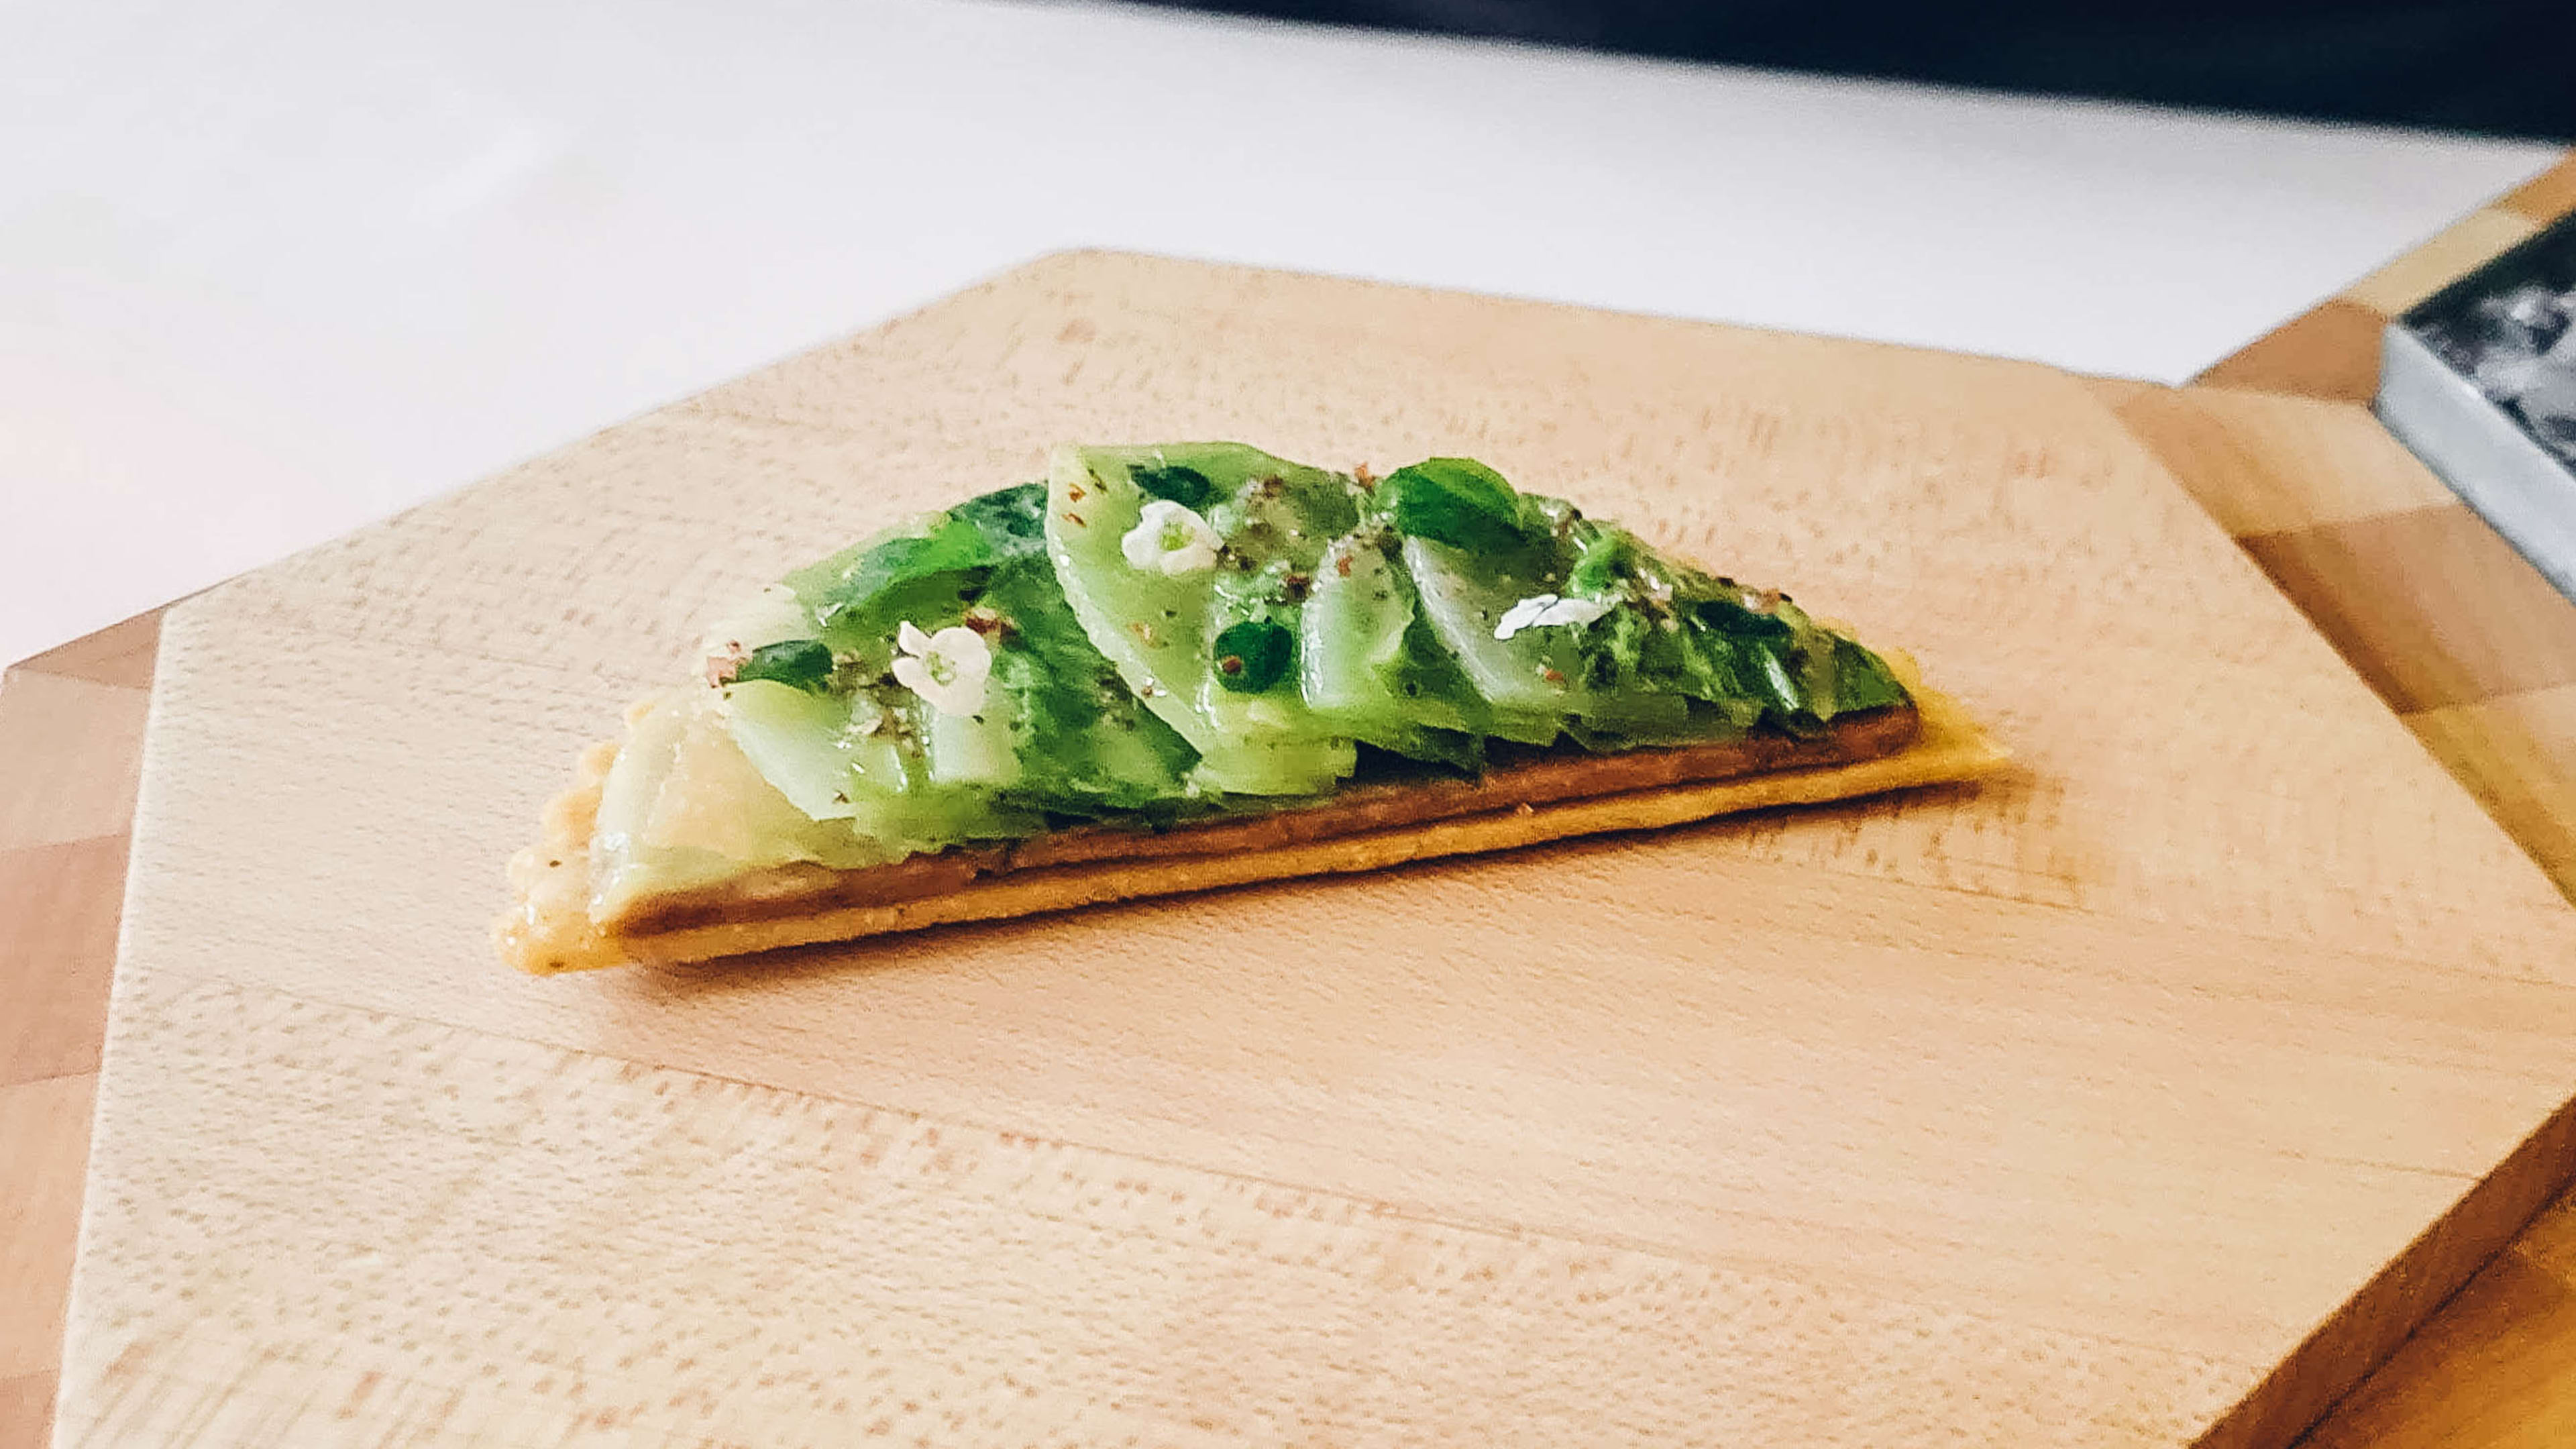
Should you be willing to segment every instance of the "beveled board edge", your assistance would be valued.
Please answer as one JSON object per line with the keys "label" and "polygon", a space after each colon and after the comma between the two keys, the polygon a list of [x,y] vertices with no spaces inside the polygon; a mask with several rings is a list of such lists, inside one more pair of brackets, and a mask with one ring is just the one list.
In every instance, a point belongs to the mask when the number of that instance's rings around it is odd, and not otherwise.
{"label": "beveled board edge", "polygon": [[0,1302],[0,1449],[40,1445],[49,1437],[128,850],[143,721],[156,655],[161,611],[155,610],[23,661],[0,675],[0,729],[17,747],[0,766],[0,1004],[0,1238],[0,1261],[15,1269]]}

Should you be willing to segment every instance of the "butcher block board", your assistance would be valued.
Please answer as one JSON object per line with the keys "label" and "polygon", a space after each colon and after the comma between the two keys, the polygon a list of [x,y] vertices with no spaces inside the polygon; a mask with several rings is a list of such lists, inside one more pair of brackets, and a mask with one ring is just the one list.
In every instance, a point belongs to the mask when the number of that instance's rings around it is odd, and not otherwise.
{"label": "butcher block board", "polygon": [[[1020,1444],[1468,1443],[2282,1445],[2320,1412],[2568,1178],[2576,914],[2114,413],[2125,393],[2033,365],[1116,255],[1071,254],[629,424],[172,610],[157,671],[57,1425],[61,1443]],[[631,693],[687,672],[697,625],[716,603],[894,517],[1032,474],[1049,442],[1213,436],[1342,465],[1462,451],[1912,650],[2017,752],[2015,772],[1977,787],[672,971],[520,979],[488,954],[502,861]]]}

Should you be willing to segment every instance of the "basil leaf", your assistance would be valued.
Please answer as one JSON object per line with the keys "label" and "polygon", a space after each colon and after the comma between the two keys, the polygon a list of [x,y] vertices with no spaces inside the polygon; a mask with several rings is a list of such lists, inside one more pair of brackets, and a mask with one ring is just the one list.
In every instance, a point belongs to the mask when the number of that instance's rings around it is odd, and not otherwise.
{"label": "basil leaf", "polygon": [[951,616],[979,597],[996,567],[1020,559],[1044,559],[1044,485],[1026,484],[969,499],[910,531],[878,536],[788,577],[787,583],[814,612],[828,644],[867,658],[885,652],[899,623]]}
{"label": "basil leaf", "polygon": [[1033,482],[977,496],[948,510],[951,518],[976,528],[998,561],[1040,555],[1044,550],[1044,516],[1047,493],[1044,482]]}
{"label": "basil leaf", "polygon": [[753,649],[735,668],[731,682],[738,683],[760,680],[776,681],[814,694],[826,693],[834,666],[832,650],[820,640],[807,639],[776,642]]}
{"label": "basil leaf", "polygon": [[856,651],[883,648],[901,621],[953,610],[979,586],[997,558],[981,529],[952,515],[942,515],[929,533],[875,539],[788,577],[787,583],[811,607],[829,642]]}
{"label": "basil leaf", "polygon": [[1129,476],[1137,487],[1151,498],[1167,500],[1195,510],[1204,510],[1214,498],[1216,490],[1210,479],[1197,469],[1182,465],[1134,467]]}
{"label": "basil leaf", "polygon": [[1835,678],[1833,707],[1836,714],[1889,706],[1905,702],[1910,696],[1887,664],[1870,650],[1848,638],[1833,636]]}
{"label": "basil leaf", "polygon": [[1214,641],[1214,670],[1220,686],[1232,693],[1259,693],[1272,687],[1286,675],[1294,655],[1294,637],[1284,626],[1265,620],[1243,620],[1221,631]]}
{"label": "basil leaf", "polygon": [[1532,532],[1523,499],[1498,473],[1471,459],[1433,458],[1398,469],[1377,486],[1376,505],[1401,533],[1473,552],[1490,553],[1517,547],[1529,542]]}
{"label": "basil leaf", "polygon": [[1643,555],[1640,543],[1624,530],[1592,524],[1587,521],[1576,526],[1581,549],[1561,591],[1566,596],[1602,596],[1617,593],[1635,573]]}
{"label": "basil leaf", "polygon": [[1793,638],[1794,630],[1788,621],[1775,615],[1758,612],[1731,598],[1718,597],[1695,601],[1689,606],[1701,622],[1720,633],[1733,638],[1785,645]]}

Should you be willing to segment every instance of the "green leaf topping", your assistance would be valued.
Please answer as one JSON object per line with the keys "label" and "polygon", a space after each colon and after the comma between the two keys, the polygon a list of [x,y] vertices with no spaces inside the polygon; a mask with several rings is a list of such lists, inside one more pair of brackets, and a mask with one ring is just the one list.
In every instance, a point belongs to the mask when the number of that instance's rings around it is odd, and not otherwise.
{"label": "green leaf topping", "polygon": [[1769,641],[1786,644],[1796,631],[1779,615],[1759,612],[1732,598],[1718,597],[1695,601],[1688,606],[1698,620],[1718,633],[1735,639]]}
{"label": "green leaf topping", "polygon": [[1851,639],[1834,635],[1834,713],[1846,713],[1904,703],[1910,697],[1892,670],[1879,656]]}
{"label": "green leaf topping", "polygon": [[1497,472],[1471,459],[1434,458],[1398,469],[1376,488],[1376,505],[1401,533],[1473,551],[1488,552],[1511,549],[1529,541],[1533,531],[1524,499]]}
{"label": "green leaf topping", "polygon": [[1203,510],[1215,499],[1216,491],[1210,479],[1197,469],[1182,465],[1141,466],[1131,470],[1130,477],[1137,487],[1150,497],[1170,501],[1195,510]]}
{"label": "green leaf topping", "polygon": [[882,534],[789,576],[787,582],[820,621],[825,642],[839,650],[871,658],[884,652],[899,623],[952,616],[981,593],[997,567],[1018,560],[1044,561],[1044,485],[1027,484],[976,497],[898,531]]}
{"label": "green leaf topping", "polygon": [[805,639],[771,643],[752,650],[734,669],[730,682],[739,683],[760,680],[777,681],[818,695],[827,691],[835,663],[831,649],[819,640]]}
{"label": "green leaf topping", "polygon": [[1293,660],[1294,636],[1284,626],[1265,620],[1244,620],[1222,630],[1214,640],[1214,671],[1219,684],[1231,693],[1257,693],[1269,689],[1285,677]]}
{"label": "green leaf topping", "polygon": [[[1817,622],[1780,595],[1705,572],[1560,498],[1524,493],[1473,459],[1427,458],[1372,484],[1228,443],[1173,446],[1063,451],[1045,483],[1003,489],[912,520],[788,577],[797,610],[746,639],[808,634],[710,660],[711,678],[747,684],[728,719],[742,741],[789,738],[797,750],[748,753],[799,808],[905,850],[1012,836],[1081,818],[1154,825],[1253,808],[1266,797],[1316,795],[1352,773],[1356,748],[1472,774],[1492,741],[1611,750],[1735,739],[1753,730],[1812,737],[1841,715],[1904,704],[1907,690],[1883,659]],[[974,628],[991,651],[987,706],[972,718],[938,716],[885,678],[900,625]],[[1137,494],[1198,510],[1225,541],[1224,566],[1183,580],[1144,576],[1124,562],[1118,537],[1140,502]],[[1578,601],[1552,624],[1496,635],[1516,609]],[[1106,484],[1106,504],[1085,506],[1071,488]]]}
{"label": "green leaf topping", "polygon": [[949,518],[975,527],[998,559],[1037,555],[1044,550],[1045,483],[1037,481],[980,495],[950,508]]}

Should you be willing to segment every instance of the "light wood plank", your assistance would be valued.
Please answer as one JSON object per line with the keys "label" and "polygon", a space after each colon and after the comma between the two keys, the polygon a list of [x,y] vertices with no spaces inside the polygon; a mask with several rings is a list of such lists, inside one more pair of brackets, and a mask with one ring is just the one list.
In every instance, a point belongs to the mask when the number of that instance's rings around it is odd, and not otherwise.
{"label": "light wood plank", "polygon": [[[2506,1163],[2313,1337],[2224,1425],[2238,1433],[2215,1432],[2194,1449],[2232,1449],[2237,1443],[2284,1443],[2343,1399],[2348,1386],[2321,1369],[2309,1370],[2303,1360],[2383,1362],[2424,1323],[2424,1305],[2448,1299],[2472,1279],[2473,1270],[2507,1248],[2514,1235],[2540,1214],[2567,1181],[2559,1166],[2576,1157],[2576,1105],[2569,1105],[2516,1150]],[[2418,1264],[2442,1264],[2432,1277],[2419,1276]]]}
{"label": "light wood plank", "polygon": [[142,732],[150,701],[144,690],[31,671],[15,670],[0,676],[0,759],[64,760],[62,771],[13,771],[0,776],[0,851],[122,834],[131,821]]}
{"label": "light wood plank", "polygon": [[2303,1449],[2555,1449],[2576,1440],[2576,1366],[2567,1348],[2576,1341],[2576,1286],[2542,1259],[2547,1246],[2576,1239],[2576,1202],[2565,1202],[2532,1226],[2526,1242],[2498,1257],[2369,1383],[2318,1427]]}
{"label": "light wood plank", "polygon": [[2188,389],[2142,388],[2113,399],[2115,410],[2227,531],[2237,536],[2267,534],[2457,503],[2456,496],[2367,412],[2345,403],[2196,387]]}
{"label": "light wood plank", "polygon": [[[642,1413],[677,1396],[795,1440],[854,1381],[958,1413],[948,1442],[1027,1442],[1000,1375],[1040,1382],[1039,1420],[1181,1439],[1180,1402],[1215,1413],[1200,1438],[1497,1438],[1494,1404],[1557,1440],[1606,1422],[1643,1441],[2280,1443],[2576,1167],[2552,1119],[2576,1022],[2576,915],[2091,390],[2042,367],[1129,258],[1059,259],[590,441],[501,481],[210,593],[170,617],[102,1116],[99,1194],[66,1378],[72,1442],[260,1439],[355,1396],[355,1433],[563,1432],[572,1396]],[[728,968],[532,982],[502,975],[481,939],[501,860],[627,691],[677,675],[705,608],[848,535],[1029,468],[1047,441],[1072,436],[1236,435],[1335,462],[1461,449],[1909,647],[2020,751],[2021,773],[1994,787],[1415,870],[951,932]],[[1257,1260],[1221,1271],[1142,1242],[1100,1258],[1088,1213],[1130,1181]],[[1444,1261],[1470,1241],[1508,1245],[1494,1282],[1544,1285],[1612,1261],[1605,1319],[1549,1286],[1519,1308],[1432,1291],[1380,1262]],[[1245,1193],[1297,1220],[1377,1224],[1317,1251],[1364,1267],[1327,1285],[1228,1203]],[[779,1321],[831,1325],[768,1384],[738,1372]],[[1027,1356],[1126,1322],[1138,1310],[1111,1369]],[[633,1322],[584,1316],[608,1282],[639,1285]],[[186,1252],[145,1225],[172,1206],[205,1216]],[[849,1325],[801,1306],[807,1290],[872,1310]],[[920,1130],[872,1150],[853,1112]],[[1383,1399],[1367,1365],[1436,1390]],[[852,1256],[809,1274],[808,1230]],[[1807,1344],[1809,1309],[1860,1337]]]}
{"label": "light wood plank", "polygon": [[2337,297],[2326,302],[2212,365],[2194,380],[2203,385],[2366,403],[2376,394],[2379,365],[2379,343],[2386,316],[2358,302]]}
{"label": "light wood plank", "polygon": [[2576,153],[2500,199],[2497,205],[2543,224],[2576,212]]}
{"label": "light wood plank", "polygon": [[0,1378],[49,1372],[55,1367],[83,1187],[95,1077],[82,1075],[0,1087],[0,1162],[10,1163],[7,1193],[0,1193],[0,1283],[9,1287],[0,1297]]}
{"label": "light wood plank", "polygon": [[2455,279],[2536,232],[2539,224],[2517,210],[2495,207],[2473,213],[2345,290],[2342,296],[2385,317],[2399,316]]}
{"label": "light wood plank", "polygon": [[49,1442],[57,1376],[49,1372],[0,1377],[0,1449],[42,1449]]}
{"label": "light wood plank", "polygon": [[2576,685],[2497,697],[2408,716],[2408,722],[2431,749],[2571,896],[2576,896]]}
{"label": "light wood plank", "polygon": [[148,688],[157,651],[158,635],[162,611],[157,609],[123,621],[18,663],[13,669],[88,680],[94,683],[133,689]]}
{"label": "light wood plank", "polygon": [[[161,1130],[102,1141],[90,1321],[65,1369],[70,1444],[266,1445],[401,1435],[441,1442],[843,1444],[875,1435],[948,1444],[1385,1442],[1811,1444],[2180,1442],[2254,1371],[1594,1242],[1441,1224],[1393,1204],[1219,1175],[1008,1132],[808,1097],[226,988],[150,980],[118,1000],[118,1032],[169,1045],[156,1093],[111,1104]],[[376,1170],[311,1178],[283,1140],[369,1155]],[[185,1255],[150,1245],[173,1221],[187,1224]],[[265,1209],[290,1193],[309,1206],[291,1225]]]}
{"label": "light wood plank", "polygon": [[0,1086],[50,1077],[94,1072],[97,1066],[114,958],[127,852],[126,837],[111,837],[0,852],[0,1000],[9,1004],[0,1021]]}
{"label": "light wood plank", "polygon": [[[2545,1215],[2316,1433],[2312,1449],[2513,1449],[2576,1440],[2576,1317],[2568,1290],[2576,1263],[2576,1198]],[[2576,688],[2562,686],[2418,712],[2408,720],[2432,749],[2573,897],[2576,887]],[[2364,457],[2333,467],[2309,448],[2262,455],[2214,432],[2192,391],[2167,402],[2130,387],[2108,397],[2217,515],[2249,533],[2355,520],[2406,506],[2403,493],[2380,496],[2390,470]],[[2411,627],[2398,642],[2343,622],[2338,580],[2407,590],[2429,576],[2440,591],[2461,575],[2462,553],[2484,553],[2454,513],[2444,531],[2452,543],[2395,567],[2362,571],[2295,569],[2285,583],[2402,699],[2404,675],[2435,696],[2459,687],[2464,675],[2440,641],[2441,623]],[[2379,316],[2368,308],[2339,302],[2250,346],[2205,378],[2366,401],[2375,386]],[[2498,203],[2538,225],[2576,211],[2576,154]],[[2481,254],[2447,244],[2390,270],[2413,276],[2406,290],[2427,293],[2451,281]],[[2552,635],[2543,652],[2561,654],[2567,617],[2554,603],[2536,603],[2538,618],[2519,622]],[[2515,666],[2480,649],[2488,676],[2510,676]],[[2345,430],[2373,426],[2356,408]],[[2361,599],[2352,609],[2365,617],[2383,607]]]}
{"label": "light wood plank", "polygon": [[2454,504],[2244,538],[2247,552],[2395,709],[2411,713],[2576,682],[2576,608],[2464,504]]}
{"label": "light wood plank", "polygon": [[[2557,1442],[2565,1375],[2544,1372],[2550,1364],[2576,1360],[2559,1342],[2576,1342],[2576,1329],[2533,1327],[2534,1313],[2505,1321],[2506,1347],[2482,1347],[2446,1325],[2482,1311],[2483,1286],[2457,1299],[2423,1347],[2411,1348],[2355,1400],[2356,1407],[2398,1396],[2408,1407],[2378,1416],[2367,1433],[2354,1429],[2357,1413],[2347,1410],[2321,1442],[2476,1445]],[[2527,842],[2565,837],[2564,768],[2555,763],[2566,742],[2564,690],[2419,714],[2410,722],[2490,800],[2521,799],[2497,814]],[[2364,397],[2375,374],[2377,318],[2336,305],[2323,320],[2305,319],[2283,340],[2266,339],[2217,374],[2256,386],[2291,386]],[[135,687],[148,681],[150,651],[107,642],[144,636],[158,618],[149,616],[20,666]],[[2536,1224],[2491,1273],[2536,1277],[2533,1263],[2565,1264],[2576,1252],[2576,1233],[2565,1210]],[[2237,523],[2283,527],[2316,520],[2278,511],[2281,470],[2263,466],[2243,479],[2243,493],[2200,491],[2204,502],[2235,503],[2247,510]],[[2576,208],[2576,160],[2536,179],[2499,204],[2542,222]],[[41,1420],[52,1397],[50,1374],[0,1380],[0,1424],[13,1431],[30,1415]],[[2322,510],[2338,518],[2368,512],[2368,501],[2338,491],[2356,480],[2348,472],[2291,469],[2286,473],[2335,491]],[[2264,450],[2246,448],[2222,425],[2213,452],[2224,464]],[[2153,390],[2141,384],[2096,384],[2116,388],[2122,402]],[[2207,414],[2185,409],[2184,424],[2209,429]],[[18,761],[30,776],[47,773],[34,756]],[[2545,862],[2564,859],[2553,847],[2534,846]],[[2538,1398],[2523,1380],[2540,1365]]]}

